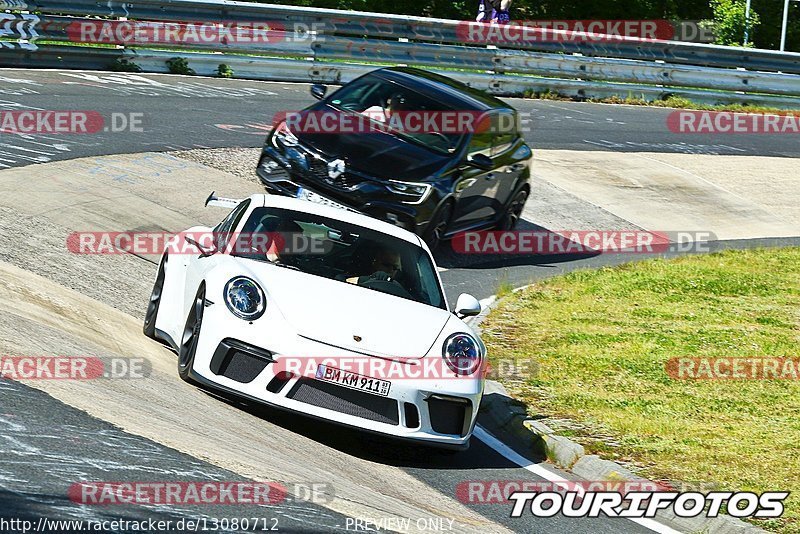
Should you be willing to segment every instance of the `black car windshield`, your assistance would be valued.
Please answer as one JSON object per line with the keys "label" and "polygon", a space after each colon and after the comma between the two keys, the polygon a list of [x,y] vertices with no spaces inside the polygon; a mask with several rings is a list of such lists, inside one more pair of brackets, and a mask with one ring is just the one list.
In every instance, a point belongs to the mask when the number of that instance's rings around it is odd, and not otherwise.
{"label": "black car windshield", "polygon": [[468,128],[459,127],[459,119],[461,123],[472,118],[473,112],[465,111],[460,117],[454,109],[411,89],[383,79],[377,76],[367,75],[343,87],[334,93],[327,101],[328,105],[343,111],[363,114],[392,134],[439,153],[452,153],[458,147]]}
{"label": "black car windshield", "polygon": [[261,207],[254,210],[231,245],[232,255],[271,263],[275,265],[389,294],[444,309],[446,305],[433,263],[424,249],[412,243],[374,230],[329,218],[307,213],[270,207]]}

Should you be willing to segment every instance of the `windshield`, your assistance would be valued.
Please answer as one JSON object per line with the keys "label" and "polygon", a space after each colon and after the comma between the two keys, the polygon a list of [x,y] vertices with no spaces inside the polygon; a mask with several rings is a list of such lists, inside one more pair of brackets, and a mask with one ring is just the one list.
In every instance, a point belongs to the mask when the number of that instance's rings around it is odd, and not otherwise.
{"label": "windshield", "polygon": [[[376,123],[386,126],[386,130],[399,137],[413,142],[439,153],[452,153],[459,145],[465,133],[455,128],[438,128],[442,125],[447,126],[447,115],[455,113],[454,109],[410,89],[374,76],[366,76],[343,87],[329,98],[328,104],[340,110],[364,114]],[[427,127],[422,121],[404,120],[411,115],[413,117],[427,117]]]}
{"label": "windshield", "polygon": [[237,240],[246,245],[233,247],[232,255],[267,262],[283,267],[411,300],[446,310],[444,298],[433,263],[425,250],[407,241],[359,226],[312,214],[270,207],[255,208],[245,223]]}

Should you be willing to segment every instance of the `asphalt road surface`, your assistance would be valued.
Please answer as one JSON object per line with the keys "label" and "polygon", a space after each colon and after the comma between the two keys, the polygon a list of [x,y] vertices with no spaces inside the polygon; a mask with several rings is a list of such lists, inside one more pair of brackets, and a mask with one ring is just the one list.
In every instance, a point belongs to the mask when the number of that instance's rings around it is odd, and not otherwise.
{"label": "asphalt road surface", "polygon": [[[94,135],[0,134],[0,169],[96,155],[225,147],[259,147],[276,113],[303,108],[313,101],[305,85],[103,73],[0,70],[0,110],[84,110],[100,113],[109,129]],[[242,480],[241,476],[143,437],[122,430],[59,401],[41,391],[14,382],[0,381],[0,444],[4,458],[0,463],[0,518],[100,519],[113,517],[174,519],[208,517],[276,517],[282,531],[313,532],[341,531],[347,528],[347,517],[326,507],[324,503],[292,499],[280,506],[244,506],[221,510],[204,507],[125,506],[111,509],[75,504],[65,497],[70,484],[83,480]],[[512,105],[532,119],[533,128],[525,135],[534,148],[798,157],[800,147],[792,136],[676,136],[665,125],[671,110],[563,102],[511,99]],[[466,480],[542,480],[523,460],[475,438],[469,451],[451,457],[379,440],[365,439],[360,434],[255,407],[235,404],[250,417],[266,422],[278,434],[292,436],[294,446],[314,456],[337,453],[410,476],[444,499],[454,499],[457,485]],[[485,298],[494,293],[500,268],[514,285],[563,271],[629,261],[621,256],[561,257],[540,257],[536,261],[502,258],[463,267],[453,257],[443,278],[451,295],[465,289]],[[484,531],[545,532],[670,532],[657,524],[646,527],[628,520],[508,518],[509,506],[466,503],[470,511],[488,520]],[[711,248],[793,244],[795,239],[717,243]],[[543,459],[527,454],[530,465],[538,465]],[[133,131],[121,123],[142,120]]]}
{"label": "asphalt road surface", "polygon": [[[200,78],[185,78],[166,75],[142,75],[89,72],[32,71],[0,69],[0,110],[78,110],[96,112],[104,117],[106,130],[92,135],[25,135],[0,133],[0,168],[86,156],[213,147],[259,147],[276,113],[302,109],[314,101],[305,84],[287,84]],[[800,155],[800,146],[793,135],[686,135],[671,133],[667,126],[667,119],[672,110],[639,107],[535,100],[507,99],[531,125],[525,137],[535,149],[595,150],[777,156],[794,157]],[[129,131],[132,121],[140,131]]]}

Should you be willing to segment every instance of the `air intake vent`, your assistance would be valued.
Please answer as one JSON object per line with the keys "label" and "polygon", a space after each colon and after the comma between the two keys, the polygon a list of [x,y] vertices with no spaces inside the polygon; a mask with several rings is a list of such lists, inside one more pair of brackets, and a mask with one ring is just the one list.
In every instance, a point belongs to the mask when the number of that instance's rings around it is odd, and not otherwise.
{"label": "air intake vent", "polygon": [[404,404],[405,426],[409,428],[418,428],[420,425],[419,412],[415,404],[405,402]]}
{"label": "air intake vent", "polygon": [[292,373],[283,371],[276,374],[267,386],[267,390],[272,393],[279,393],[283,388],[294,376]]}
{"label": "air intake vent", "polygon": [[452,397],[446,397],[437,395],[433,395],[427,399],[432,430],[438,433],[444,434],[465,436],[469,430],[468,424],[471,419],[471,402],[467,399]]}
{"label": "air intake vent", "polygon": [[210,365],[211,372],[244,384],[251,382],[273,361],[270,353],[259,348],[250,346],[241,342],[231,339],[225,339],[220,344],[213,355]]}
{"label": "air intake vent", "polygon": [[300,379],[287,395],[287,398],[346,414],[387,424],[399,425],[399,414],[398,405],[395,400],[365,393],[320,381],[309,379]]}

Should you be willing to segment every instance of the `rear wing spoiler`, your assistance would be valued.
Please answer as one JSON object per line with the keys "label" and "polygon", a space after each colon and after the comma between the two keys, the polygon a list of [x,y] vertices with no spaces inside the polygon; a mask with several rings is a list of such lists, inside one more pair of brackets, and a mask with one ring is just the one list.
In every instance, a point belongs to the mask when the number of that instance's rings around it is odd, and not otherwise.
{"label": "rear wing spoiler", "polygon": [[232,209],[236,207],[240,203],[245,199],[235,199],[219,197],[215,196],[215,191],[213,191],[206,200],[205,203],[205,207],[211,206],[218,207],[222,207]]}

